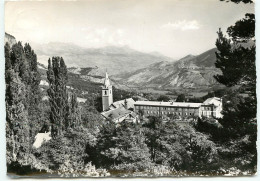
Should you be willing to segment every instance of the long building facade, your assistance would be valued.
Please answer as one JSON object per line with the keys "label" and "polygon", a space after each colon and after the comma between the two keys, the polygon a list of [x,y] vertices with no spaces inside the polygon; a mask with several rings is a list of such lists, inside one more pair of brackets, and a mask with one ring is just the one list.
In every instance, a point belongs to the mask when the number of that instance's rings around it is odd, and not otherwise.
{"label": "long building facade", "polygon": [[135,101],[131,98],[126,99],[115,102],[113,102],[113,97],[112,86],[108,77],[107,72],[106,74],[102,88],[102,105],[103,111],[101,114],[105,119],[109,119],[117,123],[119,123],[125,120],[136,122],[139,116],[166,116],[170,117],[173,116],[181,119],[186,118],[193,117],[191,118],[199,117],[218,118],[222,117],[221,110],[222,112],[222,100],[216,97],[210,98],[202,103],[177,102],[169,102],[147,101]]}
{"label": "long building facade", "polygon": [[137,113],[146,116],[156,116],[173,115],[177,116],[181,118],[186,117],[203,117],[214,118],[218,118],[222,117],[221,110],[222,112],[222,102],[220,98],[213,97],[208,99],[202,103],[198,103],[178,102],[168,102],[146,101],[139,101],[135,102],[134,106],[136,114]]}
{"label": "long building facade", "polygon": [[187,115],[194,116],[199,116],[200,114],[200,103],[191,103],[171,102],[165,102],[147,101],[137,101],[135,104],[135,112],[136,112],[145,116],[151,115],[155,116],[160,115],[171,115],[185,116],[183,115],[189,116]]}

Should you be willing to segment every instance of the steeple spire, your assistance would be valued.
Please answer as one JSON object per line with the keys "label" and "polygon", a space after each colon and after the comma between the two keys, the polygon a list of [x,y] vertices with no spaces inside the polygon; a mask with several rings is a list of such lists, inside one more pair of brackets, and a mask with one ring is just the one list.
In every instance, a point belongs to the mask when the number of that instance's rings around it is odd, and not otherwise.
{"label": "steeple spire", "polygon": [[110,83],[107,72],[106,72],[105,76],[104,85],[107,89],[110,85]]}

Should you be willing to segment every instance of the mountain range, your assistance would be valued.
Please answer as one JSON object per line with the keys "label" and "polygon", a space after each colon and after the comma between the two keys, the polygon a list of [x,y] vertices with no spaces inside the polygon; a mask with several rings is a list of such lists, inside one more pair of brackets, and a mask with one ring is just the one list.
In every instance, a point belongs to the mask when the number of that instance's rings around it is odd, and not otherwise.
{"label": "mountain range", "polygon": [[175,62],[171,62],[165,61],[157,62],[145,68],[140,69],[132,72],[120,74],[113,76],[113,79],[117,80],[120,83],[126,83],[130,86],[139,87],[137,86],[144,87],[142,86],[151,87],[164,89],[181,88],[209,88],[216,85],[217,83],[213,76],[220,73],[220,70],[215,67],[216,58],[215,53],[218,49],[213,48],[197,56],[192,55],[188,55]]}
{"label": "mountain range", "polygon": [[[37,54],[38,62],[46,65],[49,57],[56,56],[61,56],[64,58],[65,62],[68,67],[68,71],[77,75],[84,80],[98,83],[102,83],[105,71],[107,70],[110,75],[113,85],[119,88],[134,87],[150,87],[158,89],[180,89],[184,88],[203,89],[207,89],[213,86],[217,85],[217,83],[213,76],[220,73],[219,69],[215,68],[216,56],[215,57],[216,48],[211,49],[199,55],[188,55],[176,61],[171,58],[162,55],[156,52],[149,53],[145,53],[134,50],[126,46],[122,47],[117,47],[111,46],[100,48],[83,48],[73,44],[67,43],[50,43],[46,44],[30,44]],[[10,35],[5,35],[7,36],[6,40],[13,42],[15,39]]]}
{"label": "mountain range", "polygon": [[85,67],[93,67],[93,71],[89,72],[90,74],[99,75],[97,74],[104,75],[106,69],[110,75],[121,73],[125,72],[134,71],[140,68],[144,68],[153,63],[163,61],[174,61],[170,58],[154,52],[149,54],[150,53],[145,53],[134,50],[126,46],[121,47],[109,46],[98,48],[83,48],[79,46],[69,43],[64,43],[52,42],[47,44],[32,44],[32,48],[33,47],[38,57],[38,62],[46,65],[48,58],[54,56],[62,56],[64,59],[68,67],[82,68]]}

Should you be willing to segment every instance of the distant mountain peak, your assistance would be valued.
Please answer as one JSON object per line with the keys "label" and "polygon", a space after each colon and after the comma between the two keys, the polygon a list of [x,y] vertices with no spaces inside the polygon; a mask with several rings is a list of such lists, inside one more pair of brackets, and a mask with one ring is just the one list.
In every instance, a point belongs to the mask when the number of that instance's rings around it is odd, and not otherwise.
{"label": "distant mountain peak", "polygon": [[47,44],[36,44],[33,46],[35,51],[37,54],[38,60],[40,63],[47,64],[48,58],[54,56],[62,56],[65,62],[68,67],[78,67],[82,68],[85,67],[93,67],[97,66],[100,70],[107,69],[110,74],[117,74],[121,72],[127,72],[132,71],[149,66],[149,65],[157,62],[166,61],[173,61],[171,58],[161,55],[156,56],[150,53],[140,52],[142,51],[135,50],[128,46],[108,46],[97,48],[85,48],[74,44],[57,42],[50,42]]}
{"label": "distant mountain peak", "polygon": [[184,57],[179,60],[185,60],[190,59],[196,57],[195,55],[189,54]]}
{"label": "distant mountain peak", "polygon": [[125,74],[117,75],[117,80],[124,83],[127,83],[128,86],[144,86],[161,87],[166,89],[177,88],[209,88],[217,84],[217,83],[213,76],[214,75],[218,74],[220,70],[215,67],[216,58],[215,53],[216,49],[214,48],[195,56],[190,54],[178,60],[173,62],[165,61],[156,62],[144,68],[131,72]]}

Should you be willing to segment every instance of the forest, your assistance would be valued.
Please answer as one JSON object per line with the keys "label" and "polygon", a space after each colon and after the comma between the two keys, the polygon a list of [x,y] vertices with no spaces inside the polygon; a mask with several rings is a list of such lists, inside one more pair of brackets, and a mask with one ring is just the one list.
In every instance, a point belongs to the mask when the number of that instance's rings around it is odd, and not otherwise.
{"label": "forest", "polygon": [[[250,175],[255,175],[257,168],[257,156],[256,143],[257,139],[256,100],[256,79],[255,56],[255,45],[246,48],[240,44],[255,40],[255,18],[254,14],[246,14],[244,18],[236,22],[234,26],[230,26],[227,31],[228,36],[224,35],[221,28],[218,33],[216,58],[217,57],[216,67],[222,71],[222,75],[215,75],[216,80],[230,89],[223,93],[223,118],[218,119],[198,118],[195,122],[182,124],[173,119],[165,120],[160,117],[148,117],[148,120],[134,123],[124,121],[119,124],[103,119],[100,114],[100,99],[89,99],[84,103],[77,102],[77,90],[68,90],[69,79],[66,61],[61,57],[53,57],[49,59],[46,75],[49,85],[47,90],[48,100],[43,100],[43,93],[40,87],[41,75],[38,69],[37,55],[28,43],[23,44],[19,42],[11,46],[6,42],[5,49],[6,117],[6,149],[7,173],[20,175],[41,174],[53,177],[119,177],[183,176]],[[38,149],[33,146],[36,134],[51,132],[51,140],[44,142]],[[132,95],[122,90],[116,90],[127,97]],[[248,96],[242,97],[240,92],[246,92]],[[231,0],[231,1],[239,4],[240,0]],[[243,4],[251,1],[244,0]],[[246,32],[243,27],[247,27]]]}

